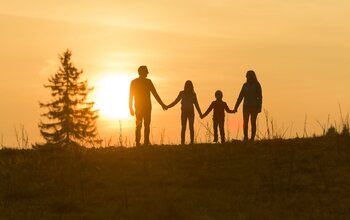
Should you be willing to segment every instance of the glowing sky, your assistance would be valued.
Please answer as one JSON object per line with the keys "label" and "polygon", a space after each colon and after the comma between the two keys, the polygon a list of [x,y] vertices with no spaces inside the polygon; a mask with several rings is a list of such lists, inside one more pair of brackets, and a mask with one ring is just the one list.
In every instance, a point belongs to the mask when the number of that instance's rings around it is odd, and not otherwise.
{"label": "glowing sky", "polygon": [[[137,67],[144,64],[149,67],[150,75],[163,101],[168,104],[174,100],[188,78],[193,81],[202,110],[205,111],[214,97],[214,93],[218,88],[223,91],[225,100],[232,109],[245,78],[245,72],[250,69],[255,70],[263,89],[263,106],[277,124],[277,129],[283,130],[288,129],[287,136],[302,135],[306,117],[308,134],[320,133],[321,129],[317,122],[326,123],[329,114],[332,121],[339,120],[339,103],[344,114],[349,113],[350,53],[350,2],[345,0],[286,1],[272,0],[261,1],[257,0],[163,1],[158,0],[144,1],[64,1],[24,1],[14,0],[1,3],[0,14],[0,71],[0,99],[1,103],[0,128],[1,142],[6,145],[16,146],[14,127],[23,124],[27,131],[31,143],[41,140],[37,126],[41,116],[38,101],[50,101],[49,92],[41,86],[47,82],[47,78],[57,70],[58,64],[57,54],[68,48],[73,52],[73,61],[78,68],[84,69],[84,75],[91,85],[98,88],[98,82],[107,74],[125,74],[131,77],[137,77]],[[180,105],[164,113],[154,100],[152,120],[152,127],[154,142],[159,142],[160,133],[165,132],[165,142],[178,143],[180,134]],[[98,123],[102,138],[116,137],[119,127],[118,120],[111,121],[101,118]],[[231,136],[236,137],[236,129],[241,117],[241,112],[229,116]],[[196,129],[200,134],[199,140],[205,141],[205,130],[197,116]],[[123,122],[125,135],[129,135],[129,139],[133,140],[133,130],[128,128],[131,122]],[[259,129],[264,133],[264,115],[260,114]],[[210,121],[208,116],[202,123]]]}

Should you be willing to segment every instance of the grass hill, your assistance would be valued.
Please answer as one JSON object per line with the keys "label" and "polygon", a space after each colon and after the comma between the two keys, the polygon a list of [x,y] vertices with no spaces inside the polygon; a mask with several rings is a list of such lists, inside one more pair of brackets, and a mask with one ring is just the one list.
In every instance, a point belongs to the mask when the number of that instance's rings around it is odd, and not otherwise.
{"label": "grass hill", "polygon": [[231,142],[223,145],[201,144],[190,146],[160,146],[129,148],[77,149],[73,150],[63,149],[17,150],[0,149],[0,219],[204,219],[350,219],[350,137],[337,136],[304,139],[259,141],[254,143]]}

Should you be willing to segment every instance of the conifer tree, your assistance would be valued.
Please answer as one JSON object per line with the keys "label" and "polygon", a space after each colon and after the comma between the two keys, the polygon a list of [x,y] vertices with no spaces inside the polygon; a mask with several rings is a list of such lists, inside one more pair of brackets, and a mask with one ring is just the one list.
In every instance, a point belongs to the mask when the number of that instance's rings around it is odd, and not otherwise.
{"label": "conifer tree", "polygon": [[46,108],[48,111],[40,116],[45,118],[50,122],[46,122],[41,121],[39,124],[41,134],[48,144],[52,144],[56,146],[68,146],[74,144],[76,144],[96,142],[97,131],[95,123],[98,116],[98,111],[93,109],[94,102],[87,102],[87,94],[93,89],[88,87],[87,81],[81,81],[80,78],[84,71],[77,69],[71,61],[72,52],[68,49],[61,55],[59,55],[60,62],[60,66],[57,72],[47,80],[50,82],[43,87],[51,89],[51,95],[53,99],[47,103],[39,103],[41,108]]}

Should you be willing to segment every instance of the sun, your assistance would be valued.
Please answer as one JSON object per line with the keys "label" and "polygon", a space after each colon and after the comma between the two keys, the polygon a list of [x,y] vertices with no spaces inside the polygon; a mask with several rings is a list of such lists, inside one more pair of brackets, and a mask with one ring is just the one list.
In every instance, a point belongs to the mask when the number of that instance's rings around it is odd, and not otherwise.
{"label": "sun", "polygon": [[95,87],[95,106],[99,111],[100,116],[111,119],[118,119],[118,120],[130,118],[129,107],[128,108],[129,88],[132,77],[126,74],[104,74],[104,76],[96,82]]}

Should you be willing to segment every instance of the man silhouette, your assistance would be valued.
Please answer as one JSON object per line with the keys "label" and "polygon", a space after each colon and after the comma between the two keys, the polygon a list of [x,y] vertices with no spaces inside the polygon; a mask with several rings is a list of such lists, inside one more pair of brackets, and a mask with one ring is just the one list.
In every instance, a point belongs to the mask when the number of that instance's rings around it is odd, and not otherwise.
{"label": "man silhouette", "polygon": [[[133,80],[130,85],[129,102],[129,107],[131,116],[136,116],[136,130],[135,132],[136,146],[140,146],[141,133],[142,123],[144,123],[144,144],[145,146],[149,145],[150,124],[151,120],[151,112],[152,108],[151,99],[150,93],[152,93],[155,98],[158,102],[163,108],[165,110],[167,109],[165,104],[163,103],[156,90],[151,80],[147,79],[148,71],[147,66],[140,66],[138,69],[139,77]],[[134,112],[133,104],[134,103],[135,110]]]}

